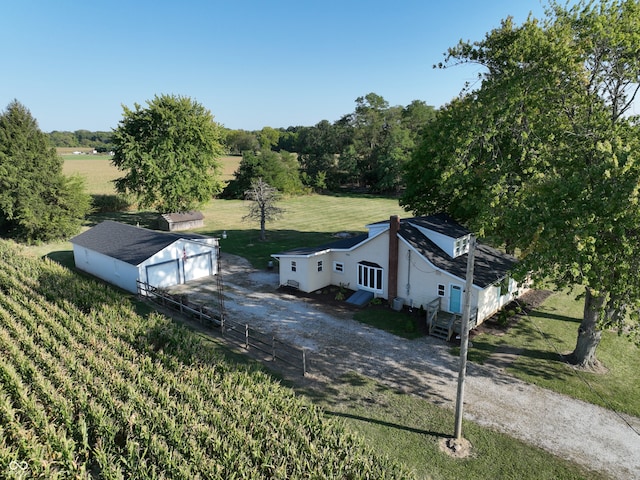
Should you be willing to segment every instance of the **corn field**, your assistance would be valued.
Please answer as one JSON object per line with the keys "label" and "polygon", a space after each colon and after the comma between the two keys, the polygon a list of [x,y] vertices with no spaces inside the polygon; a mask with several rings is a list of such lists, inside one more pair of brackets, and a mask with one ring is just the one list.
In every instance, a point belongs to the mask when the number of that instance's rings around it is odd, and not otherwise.
{"label": "corn field", "polygon": [[367,449],[338,423],[325,418],[320,410],[276,382],[256,367],[230,363],[209,350],[196,335],[156,313],[137,314],[135,302],[120,292],[68,270],[51,261],[27,257],[12,243],[0,241],[0,478],[76,478],[135,479],[168,478],[188,479],[309,478],[408,478],[401,467]]}

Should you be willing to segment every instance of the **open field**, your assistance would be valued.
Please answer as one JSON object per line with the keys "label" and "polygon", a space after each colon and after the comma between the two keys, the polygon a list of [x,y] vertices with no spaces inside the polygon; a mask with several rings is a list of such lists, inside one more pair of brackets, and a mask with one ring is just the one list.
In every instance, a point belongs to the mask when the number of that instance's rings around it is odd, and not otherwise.
{"label": "open field", "polygon": [[[112,182],[117,178],[123,176],[121,172],[111,164],[111,156],[107,155],[74,155],[70,153],[60,154],[64,160],[63,173],[66,175],[78,174],[87,179],[87,185],[88,191],[92,194],[107,195],[116,193]],[[219,159],[222,166],[222,173],[221,177],[223,181],[230,181],[240,162],[241,157],[237,156],[226,156]]]}
{"label": "open field", "polygon": [[110,163],[110,156],[106,155],[74,155],[62,155],[64,160],[63,171],[64,175],[79,175],[85,179],[87,191],[93,195],[111,195],[116,193],[112,182],[121,175],[117,168]]}
{"label": "open field", "polygon": [[91,147],[56,147],[56,151],[58,155],[65,157],[68,155],[75,157],[78,155],[73,155],[73,152],[81,152],[85,154],[90,154],[95,150]]}

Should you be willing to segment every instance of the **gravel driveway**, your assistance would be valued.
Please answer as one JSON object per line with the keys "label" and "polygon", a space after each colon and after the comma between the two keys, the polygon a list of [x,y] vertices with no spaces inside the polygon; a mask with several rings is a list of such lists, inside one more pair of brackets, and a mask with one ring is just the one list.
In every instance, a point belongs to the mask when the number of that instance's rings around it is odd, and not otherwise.
{"label": "gravel driveway", "polygon": [[[226,315],[229,319],[248,324],[261,331],[272,333],[282,340],[309,349],[309,376],[320,381],[330,381],[345,372],[354,371],[411,394],[418,395],[443,406],[454,408],[457,388],[458,359],[448,354],[449,345],[432,337],[407,340],[351,320],[348,315],[336,315],[311,305],[295,296],[278,292],[278,274],[256,271],[242,258],[223,253],[222,264]],[[484,366],[468,363],[465,389],[465,419],[490,427],[616,479],[640,479],[640,418],[626,416],[624,421],[611,411],[531,385],[508,376],[498,365]],[[210,281],[192,282],[179,288],[195,298],[215,294],[215,283]]]}

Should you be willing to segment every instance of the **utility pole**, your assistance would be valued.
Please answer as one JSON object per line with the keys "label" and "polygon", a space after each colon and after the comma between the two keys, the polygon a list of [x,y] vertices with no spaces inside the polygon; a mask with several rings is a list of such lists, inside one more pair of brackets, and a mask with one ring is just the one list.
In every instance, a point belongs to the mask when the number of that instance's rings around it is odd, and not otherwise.
{"label": "utility pole", "polygon": [[476,238],[472,233],[469,242],[469,248],[466,273],[466,284],[464,294],[463,316],[462,319],[460,357],[460,363],[457,392],[455,418],[455,441],[460,441],[462,438],[462,428],[464,389],[469,338],[469,325],[471,305],[471,296],[473,285],[473,281],[474,261],[476,245]]}

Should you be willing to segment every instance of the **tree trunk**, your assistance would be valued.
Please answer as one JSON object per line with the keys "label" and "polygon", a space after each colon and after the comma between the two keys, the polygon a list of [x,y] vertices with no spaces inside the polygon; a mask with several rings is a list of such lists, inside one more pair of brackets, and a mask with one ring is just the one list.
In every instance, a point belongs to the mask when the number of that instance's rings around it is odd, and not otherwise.
{"label": "tree trunk", "polygon": [[266,215],[265,206],[261,206],[260,227],[261,228],[260,239],[262,241],[266,241]]}
{"label": "tree trunk", "polygon": [[596,366],[597,362],[596,355],[596,350],[600,342],[601,336],[601,332],[598,328],[598,319],[605,301],[605,295],[594,296],[591,290],[588,286],[586,291],[583,318],[579,327],[576,346],[569,358],[571,363],[584,368],[588,368]]}

